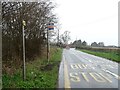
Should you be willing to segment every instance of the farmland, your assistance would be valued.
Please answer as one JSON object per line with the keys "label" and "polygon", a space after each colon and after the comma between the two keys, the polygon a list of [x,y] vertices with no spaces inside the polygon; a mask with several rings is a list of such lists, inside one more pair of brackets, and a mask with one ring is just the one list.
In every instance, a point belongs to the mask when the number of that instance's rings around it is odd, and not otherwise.
{"label": "farmland", "polygon": [[110,60],[117,62],[120,62],[120,49],[118,48],[107,48],[103,47],[105,48],[99,47],[94,47],[90,48],[86,47],[87,48],[83,47],[85,48],[81,47],[83,48],[79,48],[80,51],[91,54],[97,56],[98,56],[109,59]]}

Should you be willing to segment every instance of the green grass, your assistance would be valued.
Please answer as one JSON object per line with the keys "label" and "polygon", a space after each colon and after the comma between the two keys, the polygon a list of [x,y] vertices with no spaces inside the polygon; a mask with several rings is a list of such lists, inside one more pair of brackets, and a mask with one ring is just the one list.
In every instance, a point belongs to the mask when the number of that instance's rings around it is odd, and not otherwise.
{"label": "green grass", "polygon": [[120,59],[119,54],[116,50],[116,52],[102,52],[98,51],[84,50],[80,50],[80,51],[90,54],[98,56],[109,59],[110,60],[117,61],[115,62],[120,62]]}
{"label": "green grass", "polygon": [[26,67],[27,69],[26,77],[26,81],[23,81],[22,78],[22,71],[20,68],[15,74],[11,76],[7,74],[3,74],[2,78],[3,80],[3,88],[57,88],[58,78],[59,66],[60,60],[61,62],[62,49],[52,49],[51,52],[51,56],[49,64],[46,59],[38,59],[34,61],[27,63]]}

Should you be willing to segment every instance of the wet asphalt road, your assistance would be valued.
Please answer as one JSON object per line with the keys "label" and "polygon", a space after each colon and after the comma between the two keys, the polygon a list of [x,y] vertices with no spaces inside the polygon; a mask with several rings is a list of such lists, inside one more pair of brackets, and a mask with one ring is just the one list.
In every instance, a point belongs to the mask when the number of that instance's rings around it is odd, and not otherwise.
{"label": "wet asphalt road", "polygon": [[74,49],[64,49],[63,52],[63,56],[59,71],[59,88],[118,88],[118,80],[120,80],[120,76],[118,74],[118,63],[99,57],[85,53],[79,51]]}

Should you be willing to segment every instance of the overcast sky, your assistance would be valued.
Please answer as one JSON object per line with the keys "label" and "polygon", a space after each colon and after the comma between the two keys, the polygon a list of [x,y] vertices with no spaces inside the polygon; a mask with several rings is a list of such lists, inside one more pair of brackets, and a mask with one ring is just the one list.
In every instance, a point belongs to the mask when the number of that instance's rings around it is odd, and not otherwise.
{"label": "overcast sky", "polygon": [[62,33],[67,30],[68,31],[70,31],[71,40],[72,42],[77,39],[77,40],[80,39],[83,41],[87,41],[89,45],[90,44],[95,41],[98,42],[104,42],[106,46],[107,45],[118,45],[118,1],[120,0],[54,0],[57,4],[57,9],[56,7],[55,12],[59,18],[59,22],[61,25],[60,33]]}

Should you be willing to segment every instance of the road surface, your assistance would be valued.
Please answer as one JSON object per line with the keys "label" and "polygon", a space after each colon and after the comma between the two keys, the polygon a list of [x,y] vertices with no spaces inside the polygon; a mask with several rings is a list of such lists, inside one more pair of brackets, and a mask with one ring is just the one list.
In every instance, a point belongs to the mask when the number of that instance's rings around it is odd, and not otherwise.
{"label": "road surface", "polygon": [[120,76],[118,74],[118,63],[99,57],[85,53],[82,52],[74,49],[64,49],[63,52],[62,63],[61,61],[59,72],[59,88],[118,88],[118,81],[120,80]]}

